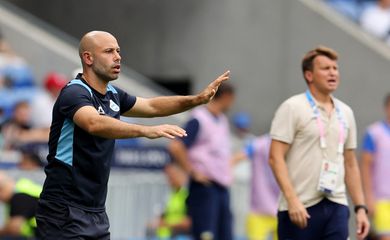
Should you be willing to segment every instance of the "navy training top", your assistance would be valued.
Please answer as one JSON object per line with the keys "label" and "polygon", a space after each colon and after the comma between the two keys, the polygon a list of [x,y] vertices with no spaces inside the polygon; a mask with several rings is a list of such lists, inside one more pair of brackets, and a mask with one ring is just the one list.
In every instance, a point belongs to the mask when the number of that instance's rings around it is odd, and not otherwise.
{"label": "navy training top", "polygon": [[94,210],[99,211],[104,209],[107,192],[107,185],[109,177],[111,160],[113,155],[115,140],[92,135],[79,127],[73,122],[73,117],[77,110],[84,106],[92,106],[102,115],[104,115],[119,119],[120,115],[132,108],[136,101],[136,97],[129,95],[120,89],[108,84],[106,94],[102,95],[87,84],[80,73],[76,78],[68,83],[62,90],[53,108],[53,118],[50,130],[49,145],[48,164],[45,168],[46,178],[41,196],[42,199],[58,201],[87,210]]}

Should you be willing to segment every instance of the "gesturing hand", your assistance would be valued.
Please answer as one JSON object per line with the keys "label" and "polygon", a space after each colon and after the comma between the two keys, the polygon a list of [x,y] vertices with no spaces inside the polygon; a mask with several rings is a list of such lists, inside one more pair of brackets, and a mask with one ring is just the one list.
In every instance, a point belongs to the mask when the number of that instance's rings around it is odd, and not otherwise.
{"label": "gesturing hand", "polygon": [[153,139],[163,137],[173,139],[176,137],[183,137],[187,136],[186,131],[178,126],[165,124],[166,125],[150,126],[145,126],[144,131],[144,136],[148,138]]}
{"label": "gesturing hand", "polygon": [[290,219],[294,224],[301,228],[305,228],[307,226],[308,218],[310,218],[310,216],[307,211],[303,204],[297,199],[296,199],[291,202],[291,204],[289,201],[288,207],[288,211]]}
{"label": "gesturing hand", "polygon": [[217,91],[219,86],[225,81],[229,79],[230,71],[226,71],[225,73],[221,75],[206,87],[203,91],[198,94],[199,99],[200,97],[200,102],[203,104],[207,103],[213,98]]}

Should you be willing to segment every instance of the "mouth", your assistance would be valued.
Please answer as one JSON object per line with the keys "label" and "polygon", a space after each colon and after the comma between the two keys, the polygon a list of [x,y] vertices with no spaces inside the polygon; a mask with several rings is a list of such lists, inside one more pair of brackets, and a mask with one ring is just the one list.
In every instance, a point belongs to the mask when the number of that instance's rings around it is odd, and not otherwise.
{"label": "mouth", "polygon": [[120,64],[116,64],[118,65],[114,65],[113,68],[114,72],[116,73],[120,73]]}
{"label": "mouth", "polygon": [[328,83],[333,85],[337,83],[336,79],[330,79],[327,81]]}

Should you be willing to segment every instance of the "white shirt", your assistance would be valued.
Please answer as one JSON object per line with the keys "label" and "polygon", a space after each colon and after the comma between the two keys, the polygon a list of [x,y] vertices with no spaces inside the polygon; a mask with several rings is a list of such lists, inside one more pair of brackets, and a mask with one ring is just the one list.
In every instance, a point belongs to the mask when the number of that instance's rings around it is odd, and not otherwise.
{"label": "white shirt", "polygon": [[55,101],[46,91],[40,91],[35,94],[35,95],[31,103],[31,121],[32,127],[37,128],[49,128],[51,124],[52,118],[52,111]]}
{"label": "white shirt", "polygon": [[[344,180],[344,158],[342,154],[338,154],[339,132],[339,122],[334,109],[330,118],[322,106],[314,100],[319,110],[325,129],[325,135],[327,146],[325,150],[320,147],[320,137],[315,115],[307,99],[305,94],[299,94],[288,99],[278,109],[273,120],[270,134],[272,139],[290,144],[290,148],[286,156],[286,163],[293,186],[299,198],[306,208],[315,205],[325,197],[332,201],[340,204],[347,205],[347,198]],[[326,196],[317,189],[323,159],[337,162],[340,166],[340,173],[338,176],[337,186],[333,196]],[[345,118],[346,123],[344,149],[355,149],[357,145],[356,132],[356,125],[352,110],[348,106],[333,97],[333,101],[338,103],[340,110]],[[279,204],[279,211],[287,210],[287,201],[282,195]]]}
{"label": "white shirt", "polygon": [[362,15],[360,20],[362,28],[368,32],[379,38],[386,40],[389,38],[390,26],[390,9],[384,9],[377,5],[370,7],[364,11]]}

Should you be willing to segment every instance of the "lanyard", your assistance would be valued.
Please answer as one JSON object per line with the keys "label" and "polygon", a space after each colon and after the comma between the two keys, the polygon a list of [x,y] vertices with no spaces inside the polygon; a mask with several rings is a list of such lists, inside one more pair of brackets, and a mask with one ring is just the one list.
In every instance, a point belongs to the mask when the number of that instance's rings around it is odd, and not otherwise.
{"label": "lanyard", "polygon": [[[326,149],[327,145],[325,135],[324,123],[321,119],[320,113],[312,95],[310,91],[308,89],[306,92],[307,101],[308,100],[311,107],[312,108],[315,115],[320,137],[320,145],[322,149]],[[341,154],[342,154],[344,150],[345,130],[345,124],[341,111],[339,107],[335,101],[335,106],[337,118],[338,118],[339,126],[338,148],[337,152]]]}

